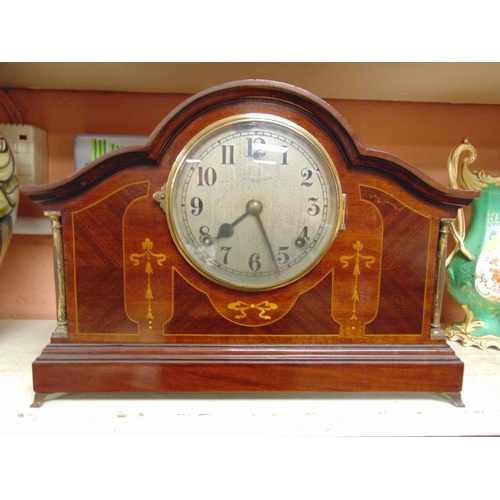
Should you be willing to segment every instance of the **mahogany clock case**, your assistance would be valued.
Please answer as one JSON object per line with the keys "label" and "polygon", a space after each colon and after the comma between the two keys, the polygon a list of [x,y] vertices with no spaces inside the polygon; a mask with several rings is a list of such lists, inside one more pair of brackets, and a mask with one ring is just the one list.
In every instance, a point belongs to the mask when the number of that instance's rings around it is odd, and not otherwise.
{"label": "mahogany clock case", "polygon": [[[146,145],[110,152],[64,180],[22,189],[33,200],[42,204],[52,222],[58,323],[49,344],[33,364],[33,384],[39,403],[47,393],[72,392],[267,391],[410,391],[452,394],[456,404],[460,404],[464,365],[447,344],[440,325],[440,317],[448,227],[459,209],[472,202],[477,193],[445,188],[405,162],[382,152],[367,150],[342,118],[330,105],[306,91],[284,83],[254,80],[223,84],[195,95],[171,112],[156,128]],[[262,290],[231,289],[206,277],[186,261],[171,236],[166,218],[165,186],[173,165],[187,143],[203,129],[219,121],[251,113],[277,117],[296,124],[316,139],[332,161],[338,176],[344,208],[342,227],[328,251],[308,273],[284,287]]]}

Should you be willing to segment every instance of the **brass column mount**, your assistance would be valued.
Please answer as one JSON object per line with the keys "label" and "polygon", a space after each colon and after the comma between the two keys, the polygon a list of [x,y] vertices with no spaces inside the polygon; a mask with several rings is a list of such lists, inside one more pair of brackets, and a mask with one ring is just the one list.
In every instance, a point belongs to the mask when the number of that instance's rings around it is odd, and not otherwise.
{"label": "brass column mount", "polygon": [[454,219],[442,219],[440,225],[440,229],[438,245],[437,262],[436,275],[437,277],[433,305],[433,310],[431,328],[431,338],[435,340],[446,338],[441,324],[441,314],[443,297],[446,277],[446,267],[447,241],[449,233],[449,229]]}
{"label": "brass column mount", "polygon": [[44,215],[50,219],[52,232],[55,276],[56,300],[57,326],[51,336],[55,338],[67,338],[68,334],[67,325],[66,288],[65,284],[64,261],[61,216],[61,212],[57,211],[45,211]]}

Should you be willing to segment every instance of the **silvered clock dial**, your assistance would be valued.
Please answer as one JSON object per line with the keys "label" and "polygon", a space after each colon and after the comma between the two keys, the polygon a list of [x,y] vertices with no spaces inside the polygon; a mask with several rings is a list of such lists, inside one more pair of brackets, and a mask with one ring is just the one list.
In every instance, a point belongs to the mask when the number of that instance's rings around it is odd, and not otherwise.
{"label": "silvered clock dial", "polygon": [[230,288],[250,291],[278,288],[294,282],[310,271],[321,259],[330,248],[343,222],[343,198],[335,166],[322,145],[302,127],[282,117],[264,114],[245,114],[234,116],[215,122],[196,135],[184,148],[176,159],[167,183],[162,189],[168,224],[176,246],[189,263],[204,276],[215,282]]}

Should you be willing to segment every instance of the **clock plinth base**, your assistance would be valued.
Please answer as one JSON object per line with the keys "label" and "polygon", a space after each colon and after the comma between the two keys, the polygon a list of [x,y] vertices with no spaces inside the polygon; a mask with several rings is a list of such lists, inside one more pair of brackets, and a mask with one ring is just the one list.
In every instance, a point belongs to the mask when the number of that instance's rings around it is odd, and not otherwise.
{"label": "clock plinth base", "polygon": [[33,364],[33,379],[36,395],[33,407],[40,406],[49,394],[88,392],[130,392],[369,392],[429,392],[446,394],[456,406],[462,406],[460,395],[462,387],[464,365],[448,345],[394,345],[390,346],[366,345],[230,345],[86,344],[49,344]]}

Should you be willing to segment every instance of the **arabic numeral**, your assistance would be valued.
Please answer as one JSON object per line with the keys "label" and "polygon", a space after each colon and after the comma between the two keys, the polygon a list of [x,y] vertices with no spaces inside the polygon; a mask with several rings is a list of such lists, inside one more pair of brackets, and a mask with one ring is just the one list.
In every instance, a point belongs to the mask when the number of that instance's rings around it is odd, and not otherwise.
{"label": "arabic numeral", "polygon": [[301,186],[310,187],[314,184],[309,180],[312,178],[313,172],[312,170],[308,168],[304,168],[301,172],[301,176],[305,179],[301,182]]}
{"label": "arabic numeral", "polygon": [[286,152],[283,152],[282,159],[282,165],[288,165],[288,151],[284,151]]}
{"label": "arabic numeral", "polygon": [[220,248],[221,252],[224,252],[223,260],[223,264],[227,265],[228,263],[228,257],[230,250],[231,252],[232,247],[225,246]]}
{"label": "arabic numeral", "polygon": [[279,247],[277,255],[277,260],[279,264],[285,264],[289,262],[289,255],[286,251],[290,247]]}
{"label": "arabic numeral", "polygon": [[198,197],[193,197],[191,200],[190,204],[192,208],[191,213],[193,216],[197,216],[201,214],[203,210],[203,201]]}
{"label": "arabic numeral", "polygon": [[295,241],[295,245],[299,248],[303,248],[306,244],[308,239],[309,239],[308,232],[308,226],[304,226],[303,230],[301,232]]}
{"label": "arabic numeral", "polygon": [[317,216],[320,212],[320,207],[317,203],[317,202],[319,198],[309,198],[308,200],[310,204],[310,206],[307,211],[307,213],[311,216]]}
{"label": "arabic numeral", "polygon": [[217,173],[214,168],[210,167],[205,168],[200,166],[198,169],[198,186],[212,186],[216,183],[217,179]]}
{"label": "arabic numeral", "polygon": [[234,145],[223,145],[222,148],[222,158],[221,163],[224,164],[234,164]]}
{"label": "arabic numeral", "polygon": [[254,272],[258,272],[261,268],[260,255],[256,253],[255,253],[250,256],[248,263],[250,269]]}
{"label": "arabic numeral", "polygon": [[[260,138],[254,138],[256,139],[248,138],[247,141],[247,149],[246,156],[248,157],[252,157],[255,159],[261,159],[265,156],[265,152],[259,149],[258,145],[261,144],[265,144],[265,143],[264,139]],[[257,145],[255,149],[254,148],[254,144],[256,144]]]}
{"label": "arabic numeral", "polygon": [[209,227],[205,226],[202,226],[199,230],[200,235],[199,238],[200,242],[205,246],[210,246],[213,242],[213,240],[209,233],[210,231]]}

